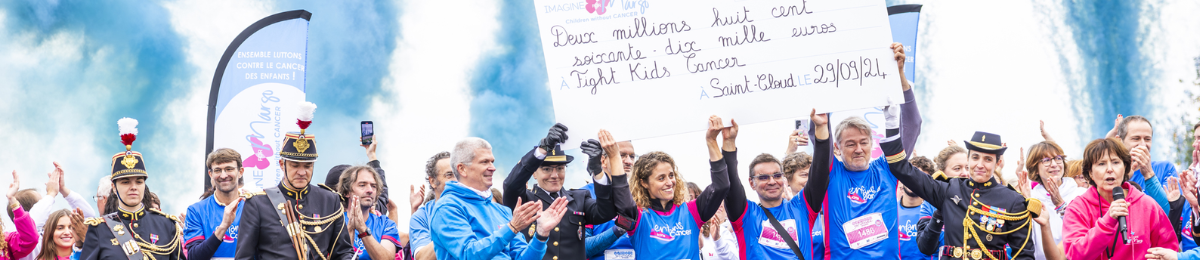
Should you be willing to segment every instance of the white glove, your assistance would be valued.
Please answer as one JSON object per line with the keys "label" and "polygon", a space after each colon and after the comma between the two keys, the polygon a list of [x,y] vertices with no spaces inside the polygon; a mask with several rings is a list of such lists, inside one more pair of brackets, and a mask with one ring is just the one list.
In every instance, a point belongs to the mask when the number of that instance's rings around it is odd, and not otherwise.
{"label": "white glove", "polygon": [[889,105],[884,107],[884,113],[886,124],[885,122],[886,129],[895,129],[899,128],[900,124],[900,106],[896,103],[889,97],[887,100]]}

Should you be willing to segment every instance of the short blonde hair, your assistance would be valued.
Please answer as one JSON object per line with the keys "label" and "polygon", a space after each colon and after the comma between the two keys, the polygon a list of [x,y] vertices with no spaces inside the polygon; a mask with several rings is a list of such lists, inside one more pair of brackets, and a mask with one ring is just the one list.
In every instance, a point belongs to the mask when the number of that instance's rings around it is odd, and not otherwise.
{"label": "short blonde hair", "polygon": [[651,196],[646,188],[642,187],[641,183],[647,183],[655,168],[661,163],[666,163],[670,165],[674,173],[675,181],[673,199],[674,205],[680,205],[684,202],[686,186],[686,182],[678,171],[676,164],[671,156],[661,151],[656,151],[640,156],[633,166],[633,174],[636,182],[630,185],[633,197],[637,207],[650,208]]}

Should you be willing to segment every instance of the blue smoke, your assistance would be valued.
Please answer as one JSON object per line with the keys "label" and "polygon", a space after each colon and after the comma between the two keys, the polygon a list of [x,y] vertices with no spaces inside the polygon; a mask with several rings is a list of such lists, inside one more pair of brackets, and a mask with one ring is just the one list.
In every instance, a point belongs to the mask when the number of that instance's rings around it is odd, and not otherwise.
{"label": "blue smoke", "polygon": [[[55,60],[43,63],[47,68],[18,68],[17,79],[8,79],[20,83],[22,97],[10,97],[7,113],[17,118],[12,126],[25,129],[60,129],[65,126],[99,130],[93,144],[79,144],[80,148],[96,146],[99,153],[80,158],[58,158],[63,155],[46,155],[69,164],[101,165],[106,171],[111,155],[124,150],[117,135],[116,120],[124,116],[140,120],[138,141],[133,149],[143,152],[150,172],[149,187],[163,199],[166,212],[181,212],[187,205],[170,204],[175,198],[193,198],[199,196],[197,184],[175,181],[170,177],[202,173],[201,169],[191,169],[176,161],[193,159],[201,163],[204,158],[170,158],[166,154],[178,148],[168,146],[170,139],[193,138],[202,142],[204,136],[182,136],[171,131],[172,119],[165,110],[171,103],[181,101],[196,88],[208,89],[209,85],[195,86],[191,78],[210,79],[215,68],[198,68],[191,65],[186,56],[186,39],[173,28],[169,11],[158,1],[15,0],[0,2],[6,16],[4,23],[9,34],[0,46],[13,44],[12,39],[32,38],[33,45],[50,43],[62,35],[78,36],[81,49],[79,60]],[[367,111],[370,97],[381,92],[382,79],[386,78],[398,34],[397,9],[391,1],[354,2],[289,1],[276,3],[271,13],[305,8],[314,14],[309,30],[308,99],[323,107],[317,110],[318,122],[311,127],[314,133],[325,136],[357,136],[359,122]],[[337,164],[366,162],[361,149],[352,137],[345,141],[322,141],[323,158],[318,166],[327,169]],[[72,186],[90,195],[97,180],[107,172],[74,173],[81,179],[68,181]],[[55,115],[84,115],[80,121],[67,124],[56,119]],[[319,182],[325,174],[319,168],[313,182]],[[27,164],[49,164],[49,160]],[[40,187],[30,181],[28,187]]]}
{"label": "blue smoke", "polygon": [[[1087,99],[1079,98],[1072,101],[1075,114],[1081,115],[1088,114],[1095,115],[1093,122],[1085,122],[1079,133],[1085,143],[1090,139],[1101,137],[1111,129],[1113,120],[1117,114],[1130,115],[1144,115],[1154,120],[1151,114],[1153,107],[1147,102],[1148,94],[1159,88],[1148,81],[1157,76],[1156,71],[1150,68],[1147,59],[1138,47],[1142,45],[1136,40],[1144,37],[1139,20],[1148,19],[1158,21],[1157,17],[1142,17],[1141,7],[1143,1],[1098,0],[1096,1],[1062,1],[1066,11],[1065,23],[1073,33],[1085,73],[1081,82],[1075,82],[1070,86],[1074,97],[1082,97],[1081,93],[1087,93]],[[1168,149],[1158,149],[1160,153]]]}
{"label": "blue smoke", "polygon": [[[165,175],[188,171],[172,165],[169,158],[155,157],[173,148],[163,145],[152,145],[157,141],[176,137],[160,125],[169,120],[162,112],[168,104],[180,98],[189,91],[187,81],[198,69],[189,65],[184,54],[183,39],[172,28],[168,11],[154,2],[138,1],[65,1],[18,0],[1,2],[0,7],[9,15],[5,21],[11,33],[30,36],[36,44],[46,43],[61,34],[80,35],[82,39],[79,60],[22,73],[13,81],[22,83],[23,96],[5,101],[15,103],[9,113],[26,117],[15,122],[21,127],[54,131],[65,126],[89,129],[102,129],[98,133],[112,133],[94,137],[95,144],[80,144],[81,148],[95,146],[100,152],[93,158],[61,158],[61,154],[46,156],[70,164],[103,164],[102,169],[107,169],[108,157],[124,150],[117,134],[116,121],[123,116],[139,119],[141,131],[133,148],[146,154],[147,165],[152,175],[148,181],[153,191],[168,197],[171,183]],[[96,181],[108,172],[74,174],[71,184],[86,187],[84,194],[93,193]],[[86,115],[76,122],[60,122],[55,115]],[[85,100],[73,100],[68,97],[81,97]]]}
{"label": "blue smoke", "polygon": [[[315,115],[315,123],[309,128],[320,140],[321,159],[317,162],[313,184],[322,182],[329,169],[338,164],[365,164],[367,159],[357,140],[360,121],[402,120],[403,119],[367,118],[370,98],[383,92],[383,79],[388,77],[392,56],[399,33],[398,10],[392,1],[362,1],[342,2],[320,1],[281,1],[276,4],[274,12],[303,9],[313,13],[309,29],[306,93],[307,100],[318,105]],[[404,142],[397,137],[389,143],[398,144]],[[322,136],[343,138],[320,138]]]}
{"label": "blue smoke", "polygon": [[546,84],[547,77],[537,25],[535,10],[531,1],[508,0],[501,4],[497,41],[506,52],[481,59],[475,76],[471,80],[470,88],[472,97],[471,109],[470,135],[483,138],[493,144],[493,152],[497,162],[498,176],[506,176],[511,167],[526,153],[535,146],[554,122],[552,102]]}

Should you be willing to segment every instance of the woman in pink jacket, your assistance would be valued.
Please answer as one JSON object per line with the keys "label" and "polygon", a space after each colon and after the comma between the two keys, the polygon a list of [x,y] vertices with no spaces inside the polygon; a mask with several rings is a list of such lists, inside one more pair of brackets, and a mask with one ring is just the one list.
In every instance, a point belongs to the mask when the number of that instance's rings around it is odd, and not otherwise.
{"label": "woman in pink jacket", "polygon": [[[1097,139],[1088,144],[1084,151],[1083,171],[1092,187],[1069,204],[1064,219],[1064,247],[1068,258],[1077,260],[1096,259],[1144,259],[1148,249],[1152,247],[1162,247],[1177,251],[1181,248],[1167,216],[1155,201],[1127,183],[1128,174],[1134,164],[1149,165],[1149,158],[1135,158],[1132,163],[1130,154],[1120,141],[1113,139]],[[1113,191],[1118,187],[1125,189],[1125,199],[1114,200]],[[1125,217],[1129,232],[1118,232],[1119,217]]]}
{"label": "woman in pink jacket", "polygon": [[6,195],[9,202],[8,209],[11,213],[10,216],[17,230],[16,232],[4,233],[3,232],[3,225],[0,225],[0,233],[3,233],[3,239],[0,242],[0,260],[18,259],[29,255],[34,249],[38,241],[38,235],[31,217],[24,211],[13,197],[19,189],[19,180],[16,171],[13,171],[13,180]]}

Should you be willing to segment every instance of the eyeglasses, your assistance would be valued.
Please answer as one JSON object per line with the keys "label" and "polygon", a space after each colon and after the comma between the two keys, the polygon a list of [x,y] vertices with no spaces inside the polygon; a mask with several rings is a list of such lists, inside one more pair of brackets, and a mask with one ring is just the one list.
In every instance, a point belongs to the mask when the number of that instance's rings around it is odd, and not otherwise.
{"label": "eyeglasses", "polygon": [[779,172],[769,175],[760,175],[754,176],[755,179],[759,181],[767,181],[771,179],[782,179],[783,177],[783,173]]}
{"label": "eyeglasses", "polygon": [[1060,155],[1058,156],[1050,157],[1046,157],[1042,159],[1041,158],[1041,163],[1051,163],[1049,162],[1063,163],[1065,156]]}

